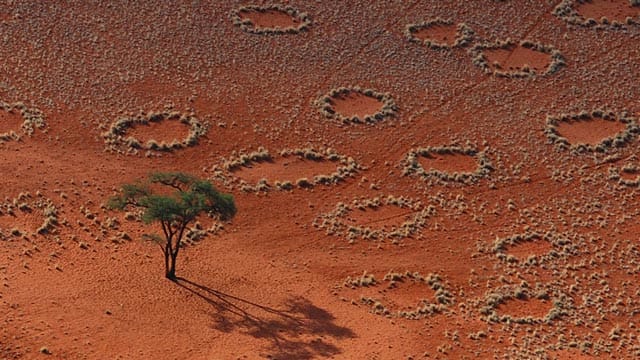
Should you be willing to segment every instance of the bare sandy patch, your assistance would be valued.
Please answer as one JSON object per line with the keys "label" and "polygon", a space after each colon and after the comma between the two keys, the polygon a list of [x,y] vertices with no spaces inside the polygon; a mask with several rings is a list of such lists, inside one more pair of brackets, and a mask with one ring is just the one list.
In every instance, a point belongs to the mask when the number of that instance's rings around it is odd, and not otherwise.
{"label": "bare sandy patch", "polygon": [[595,145],[602,142],[605,139],[614,137],[617,134],[621,132],[626,128],[626,124],[616,121],[611,121],[600,118],[594,118],[590,119],[568,121],[560,123],[557,129],[560,134],[569,141],[570,144],[584,144]]}
{"label": "bare sandy patch", "polygon": [[232,19],[235,25],[247,32],[257,34],[294,34],[305,30],[312,24],[308,14],[299,12],[296,8],[286,5],[275,5],[263,6],[253,5],[243,6],[237,9],[232,12]]}
{"label": "bare sandy patch", "polygon": [[536,318],[544,318],[550,311],[552,307],[551,301],[542,299],[530,298],[523,299],[513,298],[497,306],[497,312],[501,315],[516,318],[525,318],[529,317]]}
{"label": "bare sandy patch", "polygon": [[346,123],[350,122],[357,123],[365,122],[370,123],[382,120],[389,117],[393,117],[397,113],[398,109],[392,97],[388,94],[379,93],[370,89],[363,89],[359,87],[342,87],[332,90],[326,95],[317,100],[316,103],[323,115],[329,118],[336,118]]}
{"label": "bare sandy patch", "polygon": [[502,77],[517,78],[529,77],[537,75],[550,75],[556,72],[565,65],[564,58],[561,53],[552,46],[540,44],[525,40],[518,43],[508,40],[491,43],[482,43],[476,45],[470,50],[474,57],[473,62],[487,73]]}
{"label": "bare sandy patch", "polygon": [[617,114],[610,111],[595,110],[591,112],[584,111],[576,114],[564,114],[557,116],[548,116],[545,131],[549,140],[561,149],[570,149],[576,152],[603,152],[612,147],[621,147],[630,142],[640,131],[635,118],[629,116],[625,113]]}
{"label": "bare sandy patch", "polygon": [[640,6],[632,6],[630,0],[587,0],[587,1],[578,1],[575,8],[578,13],[579,14],[586,19],[594,19],[599,22],[603,23],[603,18],[606,18],[609,22],[614,20],[623,23],[630,17],[632,18],[640,15]]}

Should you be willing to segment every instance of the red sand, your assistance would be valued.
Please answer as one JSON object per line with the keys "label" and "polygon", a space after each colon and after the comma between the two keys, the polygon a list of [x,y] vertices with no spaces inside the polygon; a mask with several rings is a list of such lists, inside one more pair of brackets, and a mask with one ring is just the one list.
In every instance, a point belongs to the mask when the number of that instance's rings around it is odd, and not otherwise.
{"label": "red sand", "polygon": [[168,119],[166,120],[156,121],[145,124],[137,124],[132,127],[126,129],[125,137],[132,137],[138,140],[141,144],[145,144],[148,140],[154,140],[158,143],[170,143],[174,141],[182,142],[189,134],[190,125],[181,122],[175,119]]}
{"label": "red sand", "polygon": [[281,28],[296,27],[300,24],[300,20],[292,16],[285,12],[276,10],[269,10],[267,11],[240,11],[239,15],[244,18],[248,19],[258,28]]}
{"label": "red sand", "polygon": [[473,156],[461,154],[443,154],[431,153],[430,157],[420,156],[418,160],[423,168],[427,171],[434,170],[451,174],[456,173],[473,173],[478,167],[477,159]]}
{"label": "red sand", "polygon": [[11,113],[7,111],[0,110],[0,133],[8,133],[13,131],[19,134],[22,132],[21,127],[24,121],[22,117],[18,111],[12,111]]}
{"label": "red sand", "polygon": [[457,35],[457,25],[454,24],[450,25],[436,25],[421,29],[413,33],[415,37],[421,40],[428,40],[435,43],[440,44],[445,44],[450,46],[454,45]]}
{"label": "red sand", "polygon": [[349,93],[332,98],[333,108],[337,113],[349,118],[356,116],[362,119],[369,115],[373,115],[381,110],[383,103],[377,99],[357,92],[349,92]]}
{"label": "red sand", "polygon": [[564,122],[560,122],[557,128],[558,132],[569,141],[569,143],[574,145],[582,143],[594,145],[600,143],[606,138],[611,138],[625,129],[625,124],[617,121],[610,121],[602,119],[595,119],[591,120]]}
{"label": "red sand", "polygon": [[504,71],[514,71],[521,70],[526,66],[538,73],[544,72],[549,65],[551,61],[550,55],[548,54],[520,46],[515,46],[510,49],[483,50],[489,64],[492,68]]}
{"label": "red sand", "polygon": [[599,22],[603,16],[605,17],[610,21],[616,20],[620,22],[624,23],[627,17],[637,17],[640,13],[640,7],[636,6],[631,6],[629,0],[590,0],[592,1],[585,2],[576,6],[576,11],[586,19],[592,18]]}
{"label": "red sand", "polygon": [[[57,232],[27,240],[0,241],[0,358],[17,359],[403,359],[488,359],[554,357],[581,354],[568,344],[593,344],[583,349],[592,358],[634,359],[631,323],[638,323],[637,271],[638,257],[638,188],[620,187],[608,179],[608,168],[621,166],[637,152],[637,142],[592,156],[560,150],[549,144],[543,132],[545,115],[604,108],[640,114],[637,91],[640,55],[632,43],[640,35],[638,27],[601,32],[566,26],[551,13],[557,2],[476,1],[422,3],[375,1],[359,7],[350,2],[294,2],[315,21],[305,36],[248,36],[228,18],[233,6],[223,2],[137,1],[115,6],[106,2],[15,2],[5,5],[14,17],[3,24],[1,100],[8,103],[21,101],[44,112],[48,127],[20,140],[0,144],[0,163],[4,172],[0,198],[14,198],[21,192],[41,192],[60,206]],[[218,233],[182,250],[177,262],[178,283],[165,280],[159,247],[142,240],[142,234],[162,231],[100,207],[122,183],[136,181],[151,171],[185,171],[204,178],[213,177],[210,169],[233,154],[261,146],[272,149],[328,146],[366,166],[367,170],[336,186],[258,195],[233,189],[239,214]],[[410,43],[391,30],[438,14],[476,25],[490,39],[527,38],[562,49],[568,65],[557,77],[517,79],[507,82],[479,73],[466,51],[442,55]],[[420,199],[437,211],[426,236],[409,238],[396,245],[360,241],[353,245],[312,226],[315,218],[334,209],[336,203],[385,193]],[[455,303],[443,312],[418,321],[377,316],[335,296],[346,277],[365,271],[383,275],[391,269],[437,273],[450,284]],[[102,134],[114,120],[132,113],[159,111],[170,105],[210,123],[211,131],[198,145],[149,157],[106,152]],[[422,145],[454,142],[482,147],[496,170],[473,185],[453,183],[428,185],[402,174],[401,162],[408,151]],[[548,324],[488,323],[481,314],[487,290],[524,279],[568,293],[576,300],[561,317]],[[340,125],[320,119],[314,101],[327,89],[346,85],[388,90],[399,106],[396,122]],[[498,260],[494,253],[478,253],[478,243],[519,232],[526,223],[534,231],[573,232],[582,254],[522,268]],[[528,314],[544,314],[548,303],[513,303]],[[394,301],[391,290],[384,294],[401,306],[412,303],[413,289]],[[176,138],[175,129],[159,128],[158,138]],[[622,327],[622,340],[608,334],[618,324]],[[109,217],[120,220],[118,229],[108,227]],[[81,206],[96,214],[93,221],[80,211]],[[516,200],[517,210],[508,209],[508,198]],[[352,112],[370,112],[374,104]],[[500,313],[514,313],[507,303]],[[125,231],[133,240],[121,240]]]}
{"label": "red sand", "polygon": [[340,164],[332,161],[318,161],[302,159],[296,156],[289,157],[276,157],[273,162],[265,161],[251,163],[249,167],[242,167],[233,172],[234,175],[250,183],[256,183],[262,179],[267,179],[268,183],[272,184],[276,181],[289,181],[294,184],[299,179],[306,178],[312,182],[315,175],[330,175],[336,171]]}

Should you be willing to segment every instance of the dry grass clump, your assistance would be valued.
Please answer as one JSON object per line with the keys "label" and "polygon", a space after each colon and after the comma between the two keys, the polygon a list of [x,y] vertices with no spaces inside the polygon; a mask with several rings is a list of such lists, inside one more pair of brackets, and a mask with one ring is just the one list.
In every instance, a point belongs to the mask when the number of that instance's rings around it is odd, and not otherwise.
{"label": "dry grass clump", "polygon": [[[208,130],[208,124],[202,124],[193,114],[184,114],[174,111],[167,110],[160,112],[141,113],[137,116],[133,117],[122,118],[114,122],[106,132],[102,135],[107,145],[107,150],[121,153],[126,152],[132,154],[137,154],[139,149],[158,151],[171,151],[187,147],[195,146],[198,142],[199,138],[205,135]],[[182,140],[174,140],[169,143],[156,141],[152,139],[143,144],[137,139],[131,136],[126,136],[127,129],[140,125],[146,125],[153,122],[160,122],[170,120],[178,121],[190,127],[189,132],[186,138]]]}
{"label": "dry grass clump", "polygon": [[[532,287],[524,281],[520,284],[515,286],[513,285],[500,286],[487,292],[481,302],[480,312],[483,316],[482,319],[491,323],[508,323],[527,324],[531,325],[536,324],[552,324],[553,320],[566,316],[571,314],[574,308],[573,299],[554,286],[539,283]],[[553,302],[550,310],[544,317],[540,318],[530,316],[522,317],[515,317],[508,314],[498,314],[499,306],[509,301],[528,301],[536,299]]]}
{"label": "dry grass clump", "polygon": [[485,72],[499,77],[518,78],[532,77],[538,75],[545,76],[553,74],[566,65],[565,60],[561,52],[549,45],[544,45],[525,40],[520,42],[519,46],[549,55],[551,60],[545,72],[539,74],[533,69],[526,66],[514,71],[503,71],[497,66],[491,66],[484,52],[488,50],[511,49],[517,46],[510,38],[504,41],[498,41],[494,43],[481,43],[475,45],[469,50],[473,57],[473,63]]}
{"label": "dry grass clump", "polygon": [[[233,153],[231,157],[223,160],[221,165],[214,166],[212,170],[214,179],[222,182],[227,186],[231,188],[239,187],[244,192],[266,192],[274,189],[287,191],[296,188],[312,188],[318,185],[328,185],[337,184],[353,176],[364,168],[356,162],[353,158],[337,153],[335,149],[329,148],[320,150],[312,148],[284,149],[280,151],[278,155],[274,156],[263,147],[259,147],[257,151],[246,153]],[[274,162],[292,157],[317,162],[331,161],[337,164],[335,172],[328,174],[317,174],[312,179],[300,178],[295,180],[269,179],[261,179],[255,184],[250,184],[233,173],[239,171],[244,167],[253,167],[265,162]]]}
{"label": "dry grass clump", "polygon": [[[396,243],[401,239],[410,237],[415,234],[426,225],[427,220],[435,214],[435,207],[431,206],[424,206],[422,202],[414,199],[389,195],[385,197],[377,197],[369,199],[354,199],[351,204],[338,203],[334,211],[321,215],[315,219],[313,225],[316,227],[325,229],[327,235],[339,236],[344,237],[351,243],[354,243],[356,239],[360,238],[364,240],[379,241],[389,239]],[[356,210],[373,210],[383,206],[396,206],[407,210],[407,218],[402,224],[390,227],[390,229],[375,227],[375,224],[348,224],[346,220],[350,213]]]}
{"label": "dry grass clump", "polygon": [[[610,20],[605,17],[599,19],[587,18],[583,16],[575,9],[575,5],[590,2],[590,0],[563,0],[553,9],[553,14],[568,23],[574,25],[586,27],[594,27],[597,29],[605,29],[609,28],[614,29],[619,29],[629,25],[636,25],[640,24],[640,17],[626,17],[624,24],[616,20]],[[629,6],[640,6],[640,2],[637,0],[629,0]]]}
{"label": "dry grass clump", "polygon": [[[535,266],[551,262],[559,258],[563,258],[580,254],[579,239],[572,239],[569,235],[552,232],[543,233],[533,232],[518,234],[504,238],[497,238],[492,245],[491,252],[495,254],[499,259],[508,263],[523,266]],[[524,259],[520,259],[508,254],[509,248],[531,241],[545,241],[551,244],[552,248],[548,253],[540,255],[531,255]]]}
{"label": "dry grass clump", "polygon": [[[370,89],[363,89],[357,86],[350,87],[340,87],[332,90],[327,94],[318,99],[316,103],[322,115],[328,118],[341,120],[344,123],[374,123],[396,115],[399,109],[391,95],[387,93],[380,93]],[[381,107],[376,113],[367,115],[362,120],[358,115],[348,116],[337,112],[334,108],[334,99],[347,96],[352,93],[357,93],[361,95],[376,99],[382,103]]]}
{"label": "dry grass clump", "polygon": [[[596,152],[604,152],[608,149],[614,147],[621,147],[628,143],[640,132],[640,128],[637,123],[635,118],[627,115],[626,113],[616,114],[610,111],[602,110],[595,110],[591,112],[583,111],[576,114],[563,114],[555,116],[547,116],[546,126],[544,131],[551,143],[556,145],[559,149],[566,150],[568,149],[575,153]],[[568,140],[559,133],[557,129],[561,122],[591,121],[596,119],[600,119],[608,121],[618,121],[627,125],[625,130],[617,134],[613,137],[605,138],[599,143],[594,145],[590,144],[570,144]]]}
{"label": "dry grass clump", "polygon": [[0,101],[0,110],[11,114],[19,112],[23,120],[21,127],[20,133],[14,130],[8,131],[10,132],[0,134],[0,143],[3,142],[15,140],[20,140],[21,135],[31,136],[37,128],[41,130],[47,126],[43,115],[41,111],[35,108],[29,108],[23,102],[7,103]]}
{"label": "dry grass clump", "polygon": [[59,225],[57,209],[51,200],[40,194],[34,196],[27,192],[19,194],[17,198],[11,199],[7,198],[4,202],[0,203],[0,216],[15,218],[32,214],[36,214],[43,219],[40,226],[35,229],[21,229],[14,227],[7,229],[4,228],[0,229],[0,240],[8,240],[17,237],[27,238],[38,234],[43,235],[55,232],[55,228]]}
{"label": "dry grass clump", "polygon": [[[432,147],[418,148],[410,151],[402,162],[402,172],[403,176],[408,176],[415,175],[427,180],[435,180],[439,182],[460,182],[466,184],[470,184],[488,175],[493,170],[493,166],[484,152],[480,152],[474,148],[455,146],[445,146],[441,147]],[[478,164],[476,170],[472,172],[457,172],[451,173],[442,171],[435,169],[425,169],[419,161],[419,157],[433,158],[434,154],[441,155],[461,155],[474,157]]]}
{"label": "dry grass clump", "polygon": [[[287,5],[272,4],[267,6],[251,5],[242,6],[231,11],[231,19],[234,25],[240,27],[243,31],[254,34],[272,35],[285,34],[296,34],[307,30],[312,23],[309,15],[303,12],[300,12],[294,7]],[[277,12],[284,13],[299,21],[299,25],[282,28],[278,27],[272,28],[262,27],[256,26],[250,19],[241,17],[242,12],[246,13],[251,12],[258,12],[262,13],[271,12]]]}
{"label": "dry grass clump", "polygon": [[401,273],[390,271],[384,277],[382,282],[378,282],[373,275],[364,272],[362,276],[355,278],[348,277],[342,285],[351,289],[356,289],[362,287],[373,287],[386,285],[385,291],[388,297],[392,298],[393,290],[398,287],[400,283],[410,283],[420,285],[424,285],[435,292],[433,299],[416,299],[417,306],[412,310],[397,310],[389,309],[382,298],[361,296],[360,303],[365,305],[370,306],[372,313],[394,318],[403,318],[413,320],[417,320],[446,311],[450,306],[455,304],[455,300],[453,294],[448,290],[449,286],[442,279],[439,274],[429,274],[423,277],[420,273],[407,271]]}
{"label": "dry grass clump", "polygon": [[414,35],[415,33],[425,29],[427,29],[439,26],[449,26],[454,24],[451,20],[445,20],[441,18],[434,19],[419,23],[406,25],[404,34],[411,42],[421,43],[430,48],[435,49],[447,49],[463,47],[469,44],[472,40],[475,34],[475,32],[465,23],[461,23],[457,25],[457,31],[455,40],[453,44],[441,43],[428,39],[422,40]]}
{"label": "dry grass clump", "polygon": [[[618,181],[619,184],[629,187],[636,187],[640,186],[640,166],[633,164],[626,164],[620,169],[613,167],[609,167],[609,179],[611,180]],[[627,178],[629,177],[632,177],[632,179]],[[623,175],[627,177],[623,177]]]}

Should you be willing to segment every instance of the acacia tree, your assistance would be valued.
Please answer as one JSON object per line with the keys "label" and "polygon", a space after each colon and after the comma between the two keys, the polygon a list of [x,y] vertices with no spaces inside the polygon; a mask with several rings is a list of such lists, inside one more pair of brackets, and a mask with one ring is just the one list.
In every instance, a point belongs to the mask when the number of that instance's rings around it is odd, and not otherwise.
{"label": "acacia tree", "polygon": [[120,194],[110,198],[106,206],[112,209],[123,210],[129,207],[137,208],[143,210],[142,219],[147,224],[159,222],[161,226],[163,236],[151,235],[151,239],[158,243],[164,255],[165,267],[165,275],[168,279],[175,280],[176,261],[187,226],[201,214],[206,213],[220,220],[228,220],[236,214],[236,208],[232,195],[219,192],[209,181],[200,179],[190,175],[178,172],[159,172],[150,174],[145,180],[122,185]]}

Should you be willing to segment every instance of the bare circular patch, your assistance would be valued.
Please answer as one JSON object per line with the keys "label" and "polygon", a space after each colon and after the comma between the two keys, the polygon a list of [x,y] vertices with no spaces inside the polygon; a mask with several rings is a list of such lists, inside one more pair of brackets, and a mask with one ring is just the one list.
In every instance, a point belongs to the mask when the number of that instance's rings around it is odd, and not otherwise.
{"label": "bare circular patch", "polygon": [[430,274],[425,277],[416,272],[407,271],[403,273],[393,272],[387,273],[381,281],[376,280],[374,276],[365,272],[362,276],[353,278],[349,276],[342,285],[350,292],[357,292],[357,299],[351,299],[352,304],[361,304],[369,307],[371,313],[392,317],[415,320],[424,318],[444,311],[455,302],[453,295],[448,289],[448,285],[436,274]]}
{"label": "bare circular patch", "polygon": [[273,189],[282,190],[291,190],[295,188],[311,188],[317,185],[327,185],[340,183],[358,172],[362,167],[352,158],[339,154],[332,149],[318,151],[311,148],[301,149],[284,149],[277,155],[272,155],[262,147],[258,151],[246,154],[235,154],[222,162],[222,164],[213,168],[214,178],[222,182],[230,188],[238,187],[244,191],[251,192],[265,192]]}
{"label": "bare circular patch", "polygon": [[[135,154],[141,149],[159,151],[171,151],[196,145],[199,138],[205,135],[208,129],[206,124],[202,124],[195,116],[182,114],[178,112],[163,111],[165,112],[143,114],[133,117],[119,119],[112,124],[108,131],[102,134],[109,150],[117,152],[125,152]],[[175,132],[184,132],[185,137],[180,141],[176,138]],[[167,140],[159,140],[153,136],[161,136]]]}
{"label": "bare circular patch", "polygon": [[332,90],[326,95],[317,100],[317,105],[322,113],[325,117],[338,119],[346,123],[352,122],[357,123],[373,123],[396,115],[398,109],[394,101],[390,95],[376,92],[370,89],[362,89],[358,87],[342,87]]}
{"label": "bare circular patch", "polygon": [[582,26],[602,28],[621,28],[630,25],[636,25],[640,24],[640,1],[636,0],[563,0],[554,10],[553,14],[570,24]]}
{"label": "bare circular patch", "polygon": [[407,25],[405,31],[405,35],[410,41],[424,44],[428,47],[435,49],[448,49],[465,46],[470,43],[474,35],[473,31],[467,24],[462,23],[456,25],[451,21],[437,18],[425,22]]}
{"label": "bare circular patch", "polygon": [[619,115],[609,111],[595,110],[590,113],[585,111],[577,114],[562,114],[558,116],[547,116],[545,132],[551,143],[562,149],[569,149],[577,153],[590,152],[603,152],[612,147],[621,147],[628,143],[640,130],[635,118],[623,114]]}
{"label": "bare circular patch", "polygon": [[34,133],[35,129],[44,129],[46,125],[42,112],[40,110],[33,108],[28,108],[25,104],[20,102],[14,103],[7,103],[0,101],[0,123],[1,121],[0,143],[5,141],[18,140],[24,135],[30,136]]}
{"label": "bare circular patch", "polygon": [[255,34],[295,34],[306,30],[311,25],[311,21],[308,15],[300,12],[296,9],[290,6],[282,5],[271,5],[267,6],[249,5],[232,10],[231,16],[233,23],[244,31]]}
{"label": "bare circular patch", "polygon": [[425,226],[428,218],[435,214],[435,208],[431,206],[426,207],[420,201],[408,198],[388,196],[369,199],[356,199],[350,204],[339,203],[334,211],[321,215],[314,220],[314,226],[325,229],[327,234],[344,237],[352,243],[359,238],[366,240],[379,241],[391,239],[394,243],[401,239],[412,236]]}
{"label": "bare circular patch", "polygon": [[57,210],[52,201],[39,194],[35,197],[28,193],[22,193],[16,198],[0,203],[0,240],[9,240],[12,238],[20,238],[53,232],[58,225]]}
{"label": "bare circular patch", "polygon": [[516,78],[529,77],[537,75],[549,75],[557,72],[565,63],[564,58],[559,51],[550,46],[543,45],[527,41],[523,41],[518,45],[508,39],[505,41],[501,41],[494,43],[489,43],[477,44],[470,49],[473,56],[473,63],[481,68],[487,73],[502,77]]}
{"label": "bare circular patch", "polygon": [[493,169],[492,165],[484,153],[471,148],[464,148],[457,146],[449,146],[447,147],[430,147],[414,149],[409,152],[402,163],[404,176],[416,175],[426,180],[432,180],[448,182],[452,181],[466,183],[471,183],[479,179],[488,175]]}

